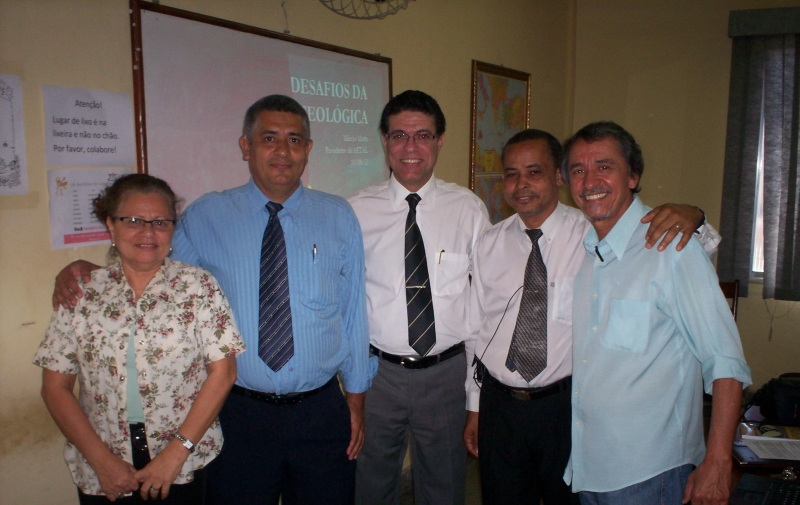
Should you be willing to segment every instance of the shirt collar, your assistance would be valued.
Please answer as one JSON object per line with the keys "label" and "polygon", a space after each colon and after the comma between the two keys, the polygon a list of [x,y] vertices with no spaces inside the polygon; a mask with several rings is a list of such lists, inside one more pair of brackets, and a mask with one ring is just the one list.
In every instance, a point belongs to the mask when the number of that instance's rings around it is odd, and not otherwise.
{"label": "shirt collar", "polygon": [[[266,212],[266,204],[270,201],[256,185],[252,176],[246,186],[246,193],[249,199],[252,204],[251,209],[254,214],[261,211]],[[295,191],[282,205],[288,212],[294,212],[301,204],[305,191],[302,182]]]}
{"label": "shirt collar", "polygon": [[[396,180],[392,174],[388,182],[389,193],[393,208],[397,210],[409,207],[405,199],[411,192]],[[419,195],[421,200],[418,205],[423,208],[434,205],[436,194],[435,190],[436,180],[432,175],[427,183],[415,193]]]}
{"label": "shirt collar", "polygon": [[[167,298],[172,296],[171,290],[167,289],[167,284],[166,280],[171,276],[176,265],[176,261],[167,256],[162,265],[149,282],[142,294],[142,298]],[[112,296],[126,298],[130,304],[134,304],[134,293],[132,288],[128,282],[123,270],[120,259],[118,257],[115,262],[108,267],[109,274],[106,282],[111,291]]]}
{"label": "shirt collar", "polygon": [[584,240],[584,246],[591,254],[596,255],[595,247],[599,248],[600,254],[604,257],[613,252],[614,256],[621,260],[633,234],[640,223],[640,219],[647,213],[647,208],[634,193],[633,201],[620,219],[601,242],[593,226]]}
{"label": "shirt collar", "polygon": [[[559,202],[556,208],[546,219],[539,228],[542,232],[542,237],[540,240],[544,239],[548,244],[552,241],[558,229],[560,229],[565,218],[564,205]],[[517,213],[516,217],[517,227],[520,232],[519,237],[527,246],[531,242],[529,236],[524,232],[528,229]]]}

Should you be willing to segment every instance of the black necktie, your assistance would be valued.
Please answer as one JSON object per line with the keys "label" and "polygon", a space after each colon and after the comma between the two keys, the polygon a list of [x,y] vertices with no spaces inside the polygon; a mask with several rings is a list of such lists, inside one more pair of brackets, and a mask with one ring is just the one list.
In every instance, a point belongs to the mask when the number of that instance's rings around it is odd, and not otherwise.
{"label": "black necktie", "polygon": [[540,229],[525,230],[532,242],[532,249],[526,265],[523,290],[518,317],[506,363],[506,367],[511,371],[518,371],[525,380],[529,382],[542,372],[547,364],[547,273],[538,244],[538,239],[543,235]]}
{"label": "black necktie", "polygon": [[416,207],[421,198],[416,193],[408,194],[406,199],[409,205],[405,231],[405,273],[408,322],[409,344],[419,355],[424,356],[434,347],[436,340],[435,333],[434,312],[424,245],[420,231],[416,221]]}
{"label": "black necktie", "polygon": [[283,230],[277,215],[282,208],[281,204],[270,202],[266,204],[270,217],[263,236],[261,252],[259,295],[259,344],[258,353],[262,360],[276,373],[291,359],[294,353],[291,310],[289,295],[288,270]]}

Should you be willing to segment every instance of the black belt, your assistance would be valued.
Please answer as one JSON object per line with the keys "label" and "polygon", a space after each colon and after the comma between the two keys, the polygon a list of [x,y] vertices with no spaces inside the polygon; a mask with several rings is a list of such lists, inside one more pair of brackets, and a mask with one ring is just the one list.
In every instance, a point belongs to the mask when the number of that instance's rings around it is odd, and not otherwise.
{"label": "black belt", "polygon": [[571,376],[566,377],[552,384],[538,388],[514,388],[506,385],[500,382],[488,373],[483,376],[483,383],[490,385],[495,389],[500,391],[510,396],[515,399],[523,401],[527,401],[544,398],[562,392],[571,388]]}
{"label": "black belt", "polygon": [[133,466],[138,470],[143,469],[151,460],[147,441],[145,425],[142,423],[134,423],[129,425],[131,439],[132,457]]}
{"label": "black belt", "polygon": [[308,391],[284,394],[280,395],[272,393],[266,393],[252,390],[236,385],[232,387],[231,392],[244,397],[264,402],[273,405],[290,405],[299,403],[304,399],[338,383],[337,377],[335,376],[324,385],[318,388]]}
{"label": "black belt", "polygon": [[391,363],[397,364],[405,368],[412,369],[422,369],[430,367],[458,355],[464,351],[465,345],[461,342],[436,355],[423,357],[417,356],[400,356],[387,353],[370,344],[370,351],[375,355]]}

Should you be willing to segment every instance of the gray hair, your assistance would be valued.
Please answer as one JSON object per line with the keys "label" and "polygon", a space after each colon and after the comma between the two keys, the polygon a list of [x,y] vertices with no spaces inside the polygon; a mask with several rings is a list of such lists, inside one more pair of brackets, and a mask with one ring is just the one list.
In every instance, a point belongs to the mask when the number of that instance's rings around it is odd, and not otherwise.
{"label": "gray hair", "polygon": [[276,94],[266,96],[258,100],[249,107],[246,112],[244,118],[242,131],[242,135],[251,143],[253,130],[260,114],[265,111],[286,112],[300,116],[305,132],[306,140],[310,140],[310,127],[309,118],[307,112],[297,101],[290,97],[283,95]]}

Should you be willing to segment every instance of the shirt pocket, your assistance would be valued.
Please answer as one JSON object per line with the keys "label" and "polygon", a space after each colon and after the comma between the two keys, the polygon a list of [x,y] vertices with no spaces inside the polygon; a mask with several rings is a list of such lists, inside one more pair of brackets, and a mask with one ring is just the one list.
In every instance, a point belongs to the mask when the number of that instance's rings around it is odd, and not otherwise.
{"label": "shirt pocket", "polygon": [[574,287],[574,277],[567,277],[555,280],[553,299],[553,318],[557,321],[565,324],[572,325],[572,314]]}
{"label": "shirt pocket", "polygon": [[601,340],[602,345],[610,349],[634,352],[640,352],[644,350],[648,341],[649,333],[649,303],[645,301],[640,301],[616,299],[611,300],[608,324]]}
{"label": "shirt pocket", "polygon": [[[309,308],[315,310],[326,310],[335,306],[337,297],[338,281],[339,276],[334,259],[321,257],[323,255],[317,255],[316,262],[311,267],[304,279],[300,287],[300,299],[303,304]],[[292,292],[290,290],[290,296],[294,296]]]}
{"label": "shirt pocket", "polygon": [[446,296],[465,292],[468,281],[469,269],[469,256],[465,254],[437,252],[433,270],[432,294],[439,296]]}

